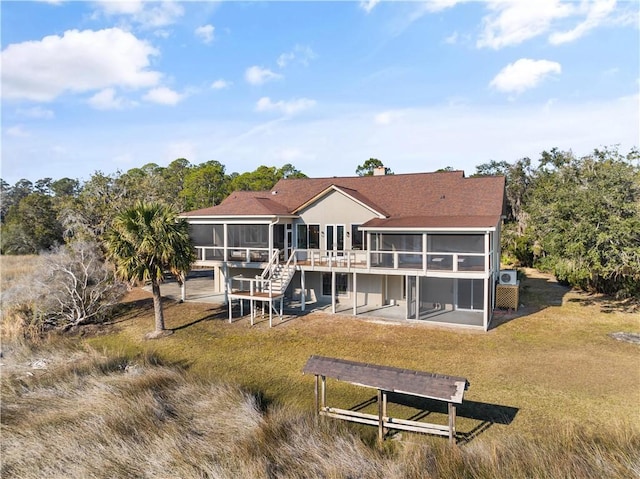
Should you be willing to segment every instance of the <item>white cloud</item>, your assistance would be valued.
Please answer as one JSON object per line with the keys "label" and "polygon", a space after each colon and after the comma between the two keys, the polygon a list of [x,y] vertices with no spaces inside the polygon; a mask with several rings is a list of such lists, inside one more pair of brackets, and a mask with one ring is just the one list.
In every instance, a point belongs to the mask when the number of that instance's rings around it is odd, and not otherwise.
{"label": "white cloud", "polygon": [[3,97],[10,99],[25,99],[37,101],[49,101],[66,92],[78,93],[115,86],[122,86],[130,88],[142,88],[156,85],[161,77],[161,73],[149,70],[150,58],[159,52],[146,42],[135,37],[132,33],[115,28],[96,31],[88,30],[83,31],[73,30],[66,31],[62,37],[55,35],[48,36],[39,41],[29,41],[10,45],[1,53]]}
{"label": "white cloud", "polygon": [[209,24],[207,25],[201,26],[195,29],[195,35],[201,39],[205,44],[211,43],[214,39],[214,33],[215,27]]}
{"label": "white cloud", "polygon": [[604,22],[607,17],[612,13],[616,5],[616,0],[597,0],[586,5],[588,9],[586,19],[574,28],[564,32],[556,32],[550,35],[549,40],[550,43],[556,45],[573,41],[579,38],[591,30],[597,27]]}
{"label": "white cloud", "polygon": [[30,133],[24,129],[25,128],[21,125],[15,125],[15,126],[7,128],[6,130],[6,134],[13,137],[26,137],[30,136]]}
{"label": "white cloud", "polygon": [[119,0],[96,0],[94,3],[107,15],[130,15],[139,14],[144,8],[144,0],[129,0],[125,1]]}
{"label": "white cloud", "polygon": [[493,0],[487,4],[492,13],[483,18],[483,30],[476,44],[479,48],[484,47],[499,49],[510,45],[514,45],[544,33],[548,31],[553,20],[568,17],[573,13],[573,5],[556,0],[515,1],[503,0]]}
{"label": "white cloud", "polygon": [[232,84],[232,82],[224,80],[225,79],[218,79],[211,84],[211,88],[217,90],[229,88]]}
{"label": "white cloud", "polygon": [[395,120],[401,117],[403,115],[397,111],[386,111],[376,114],[374,117],[374,123],[380,125],[389,125]]}
{"label": "white cloud", "polygon": [[457,31],[454,31],[453,33],[444,39],[444,42],[447,44],[456,44],[458,41],[459,36]]}
{"label": "white cloud", "polygon": [[295,45],[292,51],[281,54],[277,60],[277,63],[280,68],[284,68],[294,60],[298,63],[307,66],[311,60],[315,59],[317,55],[315,53],[308,45]]}
{"label": "white cloud", "polygon": [[173,24],[184,14],[184,7],[178,2],[168,0],[147,2],[140,0],[125,1],[115,0],[100,0],[95,2],[103,14],[107,16],[126,16],[128,19],[144,28],[158,28]]}
{"label": "white cloud", "polygon": [[281,54],[277,60],[277,63],[280,68],[284,68],[287,64],[295,58],[295,54],[292,52],[288,52]]}
{"label": "white cloud", "polygon": [[380,0],[368,0],[364,1],[361,1],[359,4],[360,8],[362,9],[368,14],[375,8],[378,3],[380,3]]}
{"label": "white cloud", "polygon": [[115,110],[122,109],[131,104],[122,97],[117,97],[114,88],[106,88],[92,96],[88,101],[89,105],[98,110]]}
{"label": "white cloud", "polygon": [[292,115],[308,109],[314,107],[317,101],[311,99],[303,98],[288,101],[282,101],[274,102],[268,97],[261,97],[256,104],[256,111],[262,112],[271,111],[277,111],[287,115]]}
{"label": "white cloud", "polygon": [[248,68],[245,72],[245,78],[247,82],[253,85],[260,85],[268,81],[281,79],[282,75],[273,72],[268,69],[263,68],[258,66],[253,66]]}
{"label": "white cloud", "polygon": [[561,66],[559,63],[547,60],[535,60],[523,58],[504,67],[493,79],[490,83],[490,86],[502,92],[512,92],[519,93],[537,86],[543,79],[552,74],[561,74]]}
{"label": "white cloud", "polygon": [[431,12],[439,12],[446,9],[451,8],[458,4],[466,2],[470,0],[429,0],[424,3],[425,9]]}
{"label": "white cloud", "polygon": [[151,90],[143,96],[143,99],[147,101],[164,105],[175,105],[181,101],[185,96],[184,94],[180,94],[169,88],[165,87],[159,87]]}
{"label": "white cloud", "polygon": [[23,109],[19,109],[15,112],[20,116],[25,118],[38,119],[51,119],[55,116],[53,111],[39,106],[34,106],[34,107]]}

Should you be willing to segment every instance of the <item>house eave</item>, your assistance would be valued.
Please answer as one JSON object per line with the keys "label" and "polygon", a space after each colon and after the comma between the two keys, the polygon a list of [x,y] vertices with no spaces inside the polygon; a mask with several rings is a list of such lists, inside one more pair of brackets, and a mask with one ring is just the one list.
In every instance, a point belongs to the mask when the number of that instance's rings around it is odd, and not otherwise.
{"label": "house eave", "polygon": [[178,217],[186,220],[190,223],[228,223],[241,224],[250,222],[271,223],[278,220],[285,219],[295,219],[299,217],[298,215],[292,215],[288,214],[286,215],[208,215],[188,216],[182,215]]}
{"label": "house eave", "polygon": [[401,233],[414,232],[424,233],[435,232],[490,232],[496,231],[496,226],[472,227],[379,227],[368,227],[360,226],[360,230],[367,232],[397,232]]}

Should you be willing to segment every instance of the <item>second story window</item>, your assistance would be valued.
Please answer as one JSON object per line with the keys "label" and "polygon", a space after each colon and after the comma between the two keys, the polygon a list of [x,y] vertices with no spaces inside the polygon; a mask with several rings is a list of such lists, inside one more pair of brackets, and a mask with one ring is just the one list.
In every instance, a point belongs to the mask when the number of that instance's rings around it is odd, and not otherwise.
{"label": "second story window", "polygon": [[297,239],[296,244],[298,249],[320,249],[320,225],[316,224],[298,224],[296,227],[296,231]]}
{"label": "second story window", "polygon": [[351,224],[351,249],[356,250],[364,250],[367,248],[366,241],[366,233],[359,230],[359,224]]}

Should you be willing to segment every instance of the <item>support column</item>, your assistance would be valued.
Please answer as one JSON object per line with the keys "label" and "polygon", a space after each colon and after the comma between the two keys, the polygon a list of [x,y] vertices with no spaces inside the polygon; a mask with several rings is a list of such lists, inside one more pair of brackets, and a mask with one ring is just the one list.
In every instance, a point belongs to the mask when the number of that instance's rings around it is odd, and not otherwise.
{"label": "support column", "polygon": [[492,276],[483,280],[484,284],[483,305],[483,328],[486,332],[488,330],[489,318],[490,313],[489,308],[490,310],[489,297],[489,289],[492,285],[491,284],[491,280]]}
{"label": "support column", "polygon": [[450,444],[455,444],[455,438],[456,430],[455,432],[456,410],[456,406],[452,403],[448,403],[448,416],[449,436],[449,440]]}
{"label": "support column", "polygon": [[378,442],[382,442],[384,438],[383,423],[383,407],[382,392],[379,388],[377,392],[378,412]]}
{"label": "support column", "polygon": [[[387,391],[382,391],[382,415],[383,421],[387,418],[388,414],[387,413]],[[383,427],[383,435],[387,434],[388,430],[387,428]]]}
{"label": "support column", "polygon": [[228,266],[225,261],[223,266],[222,273],[223,278],[220,278],[223,280],[224,290],[224,304],[228,304],[229,302],[229,298],[228,296],[230,291],[229,270]]}
{"label": "support column", "polygon": [[315,411],[315,415],[318,416],[319,410],[319,375],[315,374],[314,391],[314,399]]}
{"label": "support column", "polygon": [[356,316],[357,314],[357,274],[354,270],[353,275],[353,315]]}
{"label": "support column", "polygon": [[332,295],[331,293],[332,301],[332,313],[335,314],[336,312],[336,275],[335,271],[331,271],[331,287]]}
{"label": "support column", "polygon": [[305,273],[304,269],[301,269],[301,300],[300,298],[301,304],[301,311],[303,312],[305,311],[306,301],[306,286]]}
{"label": "support column", "polygon": [[415,319],[418,320],[420,319],[420,275],[416,275],[416,288],[415,301],[416,305],[415,312]]}

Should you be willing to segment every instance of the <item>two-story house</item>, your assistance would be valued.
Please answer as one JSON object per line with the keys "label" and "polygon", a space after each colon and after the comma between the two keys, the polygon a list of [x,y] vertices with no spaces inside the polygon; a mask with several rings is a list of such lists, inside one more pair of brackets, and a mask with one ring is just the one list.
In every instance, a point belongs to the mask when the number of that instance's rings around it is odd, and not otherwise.
{"label": "two-story house", "polygon": [[385,175],[383,169],[373,176],[288,179],[280,180],[271,191],[253,192],[235,191],[219,205],[185,213],[197,253],[196,266],[214,267],[214,291],[224,293],[229,302],[240,299],[250,301],[253,320],[253,306],[261,301],[275,311],[284,298],[303,309],[310,304],[331,305],[331,310],[362,315],[376,309],[376,314],[406,320],[465,326],[487,330],[491,321],[500,263],[500,235],[504,201],[504,177],[465,177],[463,171]]}

